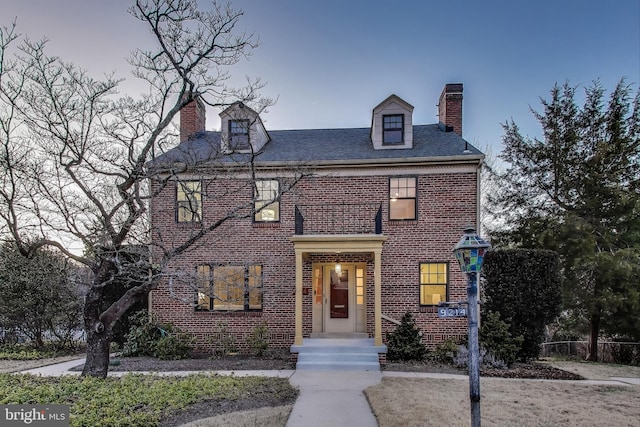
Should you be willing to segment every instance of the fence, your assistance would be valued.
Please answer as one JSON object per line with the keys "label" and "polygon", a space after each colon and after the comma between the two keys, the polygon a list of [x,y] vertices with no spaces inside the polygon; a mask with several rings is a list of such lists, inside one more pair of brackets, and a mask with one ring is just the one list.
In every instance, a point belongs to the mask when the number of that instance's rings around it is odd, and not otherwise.
{"label": "fence", "polygon": [[[598,361],[609,363],[613,363],[640,366],[640,342],[620,342],[604,341],[598,343]],[[557,342],[548,342],[541,344],[541,357],[557,356],[586,359],[588,352],[588,341],[559,341]]]}
{"label": "fence", "polygon": [[295,234],[299,235],[308,234],[367,234],[371,233],[382,234],[382,205],[379,203],[359,203],[357,204],[332,204],[310,205],[296,205],[295,210]]}

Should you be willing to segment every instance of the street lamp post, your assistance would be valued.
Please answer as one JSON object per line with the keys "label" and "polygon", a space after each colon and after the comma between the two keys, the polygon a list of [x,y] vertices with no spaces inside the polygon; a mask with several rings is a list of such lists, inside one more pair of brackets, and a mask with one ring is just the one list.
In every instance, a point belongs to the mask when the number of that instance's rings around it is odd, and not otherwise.
{"label": "street lamp post", "polygon": [[456,245],[453,250],[462,270],[467,276],[468,316],[468,328],[469,362],[468,360],[471,416],[471,427],[481,427],[480,402],[480,376],[478,330],[478,292],[477,277],[480,273],[486,252],[490,249],[490,244],[477,235],[474,226],[467,226],[461,239]]}

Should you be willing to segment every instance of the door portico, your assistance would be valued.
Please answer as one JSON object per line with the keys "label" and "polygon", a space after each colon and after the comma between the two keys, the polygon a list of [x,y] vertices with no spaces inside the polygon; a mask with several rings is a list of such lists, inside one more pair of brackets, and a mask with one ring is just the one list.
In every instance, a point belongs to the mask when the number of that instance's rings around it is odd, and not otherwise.
{"label": "door portico", "polygon": [[345,262],[340,259],[340,262],[332,263],[321,262],[312,263],[312,320],[311,334],[330,334],[335,333],[350,334],[366,332],[365,303],[366,297],[365,293],[366,287],[365,279],[366,263],[358,262]]}
{"label": "door portico", "polygon": [[[388,237],[377,234],[375,235],[298,235],[291,237],[294,247],[296,259],[295,326],[295,345],[303,345],[303,262],[305,257],[311,254],[369,253],[373,254],[374,268],[373,286],[374,292],[374,345],[382,346],[381,303],[381,258],[382,246]],[[354,278],[349,279],[349,274],[353,275],[356,269],[348,267],[346,277],[336,275],[334,270],[331,279],[331,269],[327,268],[329,277],[324,288],[330,292],[333,285],[335,301],[332,307],[329,299],[331,295],[327,295],[327,302],[323,309],[323,319],[330,322],[328,326],[337,328],[353,326],[348,322],[339,322],[341,316],[349,320],[348,309],[354,306],[353,301],[348,298],[354,298],[352,291],[344,293],[346,299],[343,304],[339,299],[342,293],[341,288],[352,286]],[[355,319],[355,311],[350,319]],[[334,309],[333,318],[331,313]]]}

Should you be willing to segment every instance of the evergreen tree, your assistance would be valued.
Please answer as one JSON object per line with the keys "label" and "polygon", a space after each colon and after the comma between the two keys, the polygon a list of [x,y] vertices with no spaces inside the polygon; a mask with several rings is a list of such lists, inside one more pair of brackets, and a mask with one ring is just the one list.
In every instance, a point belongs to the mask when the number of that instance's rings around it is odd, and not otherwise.
{"label": "evergreen tree", "polygon": [[597,339],[602,330],[610,334],[630,333],[637,336],[637,311],[640,307],[638,272],[640,217],[640,93],[634,94],[623,78],[605,102],[605,90],[597,81],[585,89],[584,105],[580,107],[576,102],[576,87],[567,84],[552,87],[550,100],[542,100],[543,112],[532,112],[542,127],[542,139],[523,137],[513,120],[504,125],[504,150],[500,157],[508,165],[503,172],[494,174],[501,190],[489,195],[490,204],[502,227],[492,232],[495,244],[554,250],[560,254],[563,265],[564,309],[585,314],[590,332],[590,359],[597,360]]}
{"label": "evergreen tree", "polygon": [[422,339],[422,335],[420,329],[416,327],[414,318],[410,312],[406,312],[403,316],[400,323],[394,332],[386,334],[388,350],[387,355],[390,360],[395,361],[410,361],[414,360],[419,361],[424,359],[427,351]]}
{"label": "evergreen tree", "polygon": [[64,256],[58,252],[50,250],[42,250],[29,259],[19,253],[15,242],[5,242],[0,245],[0,326],[26,335],[36,347],[43,348],[47,340],[61,348],[71,345],[73,336],[81,327],[81,312],[82,302],[81,291],[72,280],[75,269]]}

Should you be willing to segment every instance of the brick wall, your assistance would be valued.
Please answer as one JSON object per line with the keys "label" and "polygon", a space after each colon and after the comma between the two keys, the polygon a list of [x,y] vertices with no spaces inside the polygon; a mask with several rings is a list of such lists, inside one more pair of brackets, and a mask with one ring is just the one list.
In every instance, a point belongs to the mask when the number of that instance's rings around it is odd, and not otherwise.
{"label": "brick wall", "polygon": [[[418,219],[413,221],[388,221],[388,176],[331,176],[307,178],[299,183],[294,192],[281,196],[281,223],[267,224],[253,224],[251,218],[229,220],[185,253],[171,260],[165,270],[175,275],[171,288],[167,280],[152,292],[152,309],[161,321],[171,321],[177,326],[194,334],[200,348],[207,349],[218,336],[222,326],[235,335],[239,348],[247,348],[247,340],[254,328],[264,322],[268,325],[271,346],[288,348],[293,342],[295,322],[295,256],[293,244],[289,239],[295,233],[294,208],[296,204],[367,203],[381,203],[383,207],[383,234],[388,237],[382,251],[382,313],[398,321],[407,310],[413,312],[417,325],[422,329],[424,342],[431,347],[449,337],[466,335],[466,319],[438,319],[436,307],[420,307],[419,302],[419,262],[449,262],[449,301],[466,299],[466,281],[456,264],[452,249],[459,239],[466,224],[475,223],[477,210],[476,201],[477,176],[475,172],[458,172],[442,169],[437,173],[418,175]],[[263,311],[246,313],[194,312],[193,298],[192,278],[196,265],[205,263],[237,264],[252,263],[263,265]],[[155,242],[169,248],[180,243],[192,233],[197,233],[201,227],[175,223],[175,185],[171,184],[161,190],[154,184],[160,193],[151,206]],[[228,210],[238,205],[237,200],[250,204],[252,191],[243,181],[219,180],[214,183],[205,183],[203,201],[203,227],[211,224]],[[344,254],[344,262],[366,262],[366,331],[373,337],[373,257],[363,254]],[[332,262],[336,254],[320,255],[307,257],[303,266],[303,286],[312,289],[312,262]],[[303,296],[303,336],[311,332],[312,291]],[[383,331],[392,331],[397,326],[383,319]],[[224,194],[234,194],[235,204]]]}

